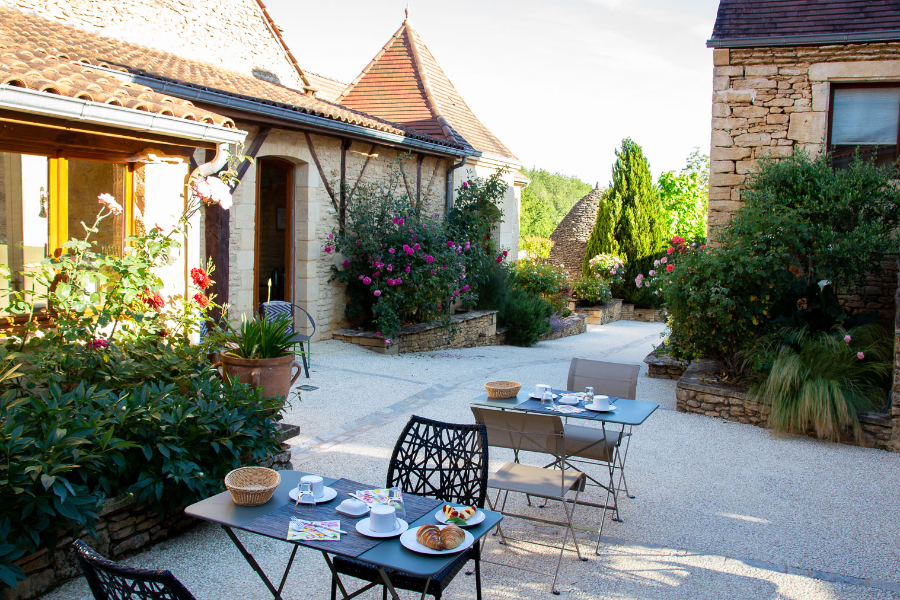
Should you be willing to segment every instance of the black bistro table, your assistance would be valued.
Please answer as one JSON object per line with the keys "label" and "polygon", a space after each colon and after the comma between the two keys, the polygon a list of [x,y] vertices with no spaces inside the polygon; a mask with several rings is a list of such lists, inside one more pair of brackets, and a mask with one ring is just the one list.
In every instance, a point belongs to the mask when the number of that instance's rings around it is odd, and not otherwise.
{"label": "black bistro table", "polygon": [[[471,401],[472,405],[504,410],[512,410],[560,416],[565,420],[570,418],[588,422],[599,423],[605,434],[608,426],[616,427],[626,439],[624,452],[619,453],[619,479],[615,486],[614,497],[624,484],[624,493],[631,499],[636,498],[628,490],[624,471],[631,439],[633,427],[640,426],[660,406],[655,403],[609,396],[610,403],[617,409],[609,412],[596,412],[588,410],[578,413],[565,414],[549,409],[538,399],[530,398],[531,390],[520,390],[516,396],[508,399],[492,399],[485,393]],[[621,521],[618,510],[618,502],[611,506],[581,501],[580,504],[615,510],[614,521]],[[578,393],[569,391],[553,389],[553,393],[560,395]],[[578,408],[584,408],[581,403]]]}
{"label": "black bistro table", "polygon": [[[405,573],[426,578],[432,577],[448,567],[459,555],[426,555],[409,550],[401,545],[398,537],[382,539],[364,537],[356,531],[356,523],[369,515],[356,518],[341,515],[334,510],[350,491],[384,487],[367,485],[345,479],[323,478],[324,485],[332,487],[339,493],[335,499],[312,506],[303,504],[296,507],[288,492],[297,487],[301,478],[308,473],[282,469],[280,484],[269,501],[261,506],[249,507],[236,505],[227,491],[188,506],[185,510],[187,515],[220,525],[248,563],[257,573],[276,600],[283,600],[281,595],[299,546],[307,547],[321,552],[345,600],[354,597],[382,582],[394,600],[399,600],[387,571]],[[249,551],[243,545],[235,533],[236,529],[280,540],[293,545],[289,561],[277,587],[272,582]],[[341,520],[341,529],[349,533],[341,535],[341,541],[290,541],[286,539],[291,515],[308,521]],[[333,566],[332,555],[364,561],[376,566],[383,581],[371,583],[349,594]],[[438,524],[433,514],[444,502],[404,492],[404,501],[410,529],[426,524]],[[475,537],[476,543],[502,520],[502,514],[482,508],[486,519],[480,524],[465,529]]]}

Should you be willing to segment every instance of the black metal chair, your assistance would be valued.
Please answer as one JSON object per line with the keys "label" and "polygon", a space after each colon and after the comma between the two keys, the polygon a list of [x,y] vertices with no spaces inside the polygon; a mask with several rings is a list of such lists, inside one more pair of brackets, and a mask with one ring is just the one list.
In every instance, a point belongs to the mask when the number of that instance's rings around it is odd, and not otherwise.
{"label": "black metal chair", "polygon": [[[402,432],[393,450],[387,477],[387,487],[400,487],[404,492],[437,499],[444,502],[484,508],[487,494],[488,466],[488,449],[485,425],[444,423],[413,415]],[[480,542],[475,544],[444,570],[429,580],[400,572],[387,571],[394,588],[428,594],[439,600],[449,584],[470,559],[475,561],[476,591],[478,600],[481,600]],[[382,581],[376,567],[364,562],[335,556],[333,563],[338,573],[371,582]],[[333,576],[331,594],[332,600],[336,599],[337,581]],[[387,589],[383,586],[383,597],[387,599]]]}
{"label": "black metal chair", "polygon": [[134,568],[118,564],[99,555],[82,541],[78,539],[74,544],[77,558],[82,571],[96,600],[196,600],[194,596],[186,589],[170,571]]}
{"label": "black metal chair", "polygon": [[301,311],[307,318],[312,327],[312,332],[308,335],[295,332],[292,341],[299,341],[302,354],[301,356],[304,367],[306,378],[310,378],[309,371],[309,352],[311,345],[311,338],[315,333],[316,325],[311,315],[303,308],[286,301],[269,301],[259,305],[257,311],[265,320],[270,315],[276,318],[283,316],[289,316],[292,324],[292,331],[294,331],[294,321],[295,311]]}

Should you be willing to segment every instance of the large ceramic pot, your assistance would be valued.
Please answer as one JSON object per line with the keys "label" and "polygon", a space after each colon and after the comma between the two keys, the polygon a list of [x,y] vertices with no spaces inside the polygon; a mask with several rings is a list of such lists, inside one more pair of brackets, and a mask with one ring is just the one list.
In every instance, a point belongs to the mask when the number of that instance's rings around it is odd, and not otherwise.
{"label": "large ceramic pot", "polygon": [[[238,357],[228,352],[220,352],[219,361],[213,366],[222,368],[224,376],[249,384],[254,388],[262,386],[265,397],[277,397],[285,399],[294,383],[302,372],[302,364],[296,361],[292,353],[278,358],[260,359],[247,359]],[[296,374],[292,374],[293,367],[297,368]]]}

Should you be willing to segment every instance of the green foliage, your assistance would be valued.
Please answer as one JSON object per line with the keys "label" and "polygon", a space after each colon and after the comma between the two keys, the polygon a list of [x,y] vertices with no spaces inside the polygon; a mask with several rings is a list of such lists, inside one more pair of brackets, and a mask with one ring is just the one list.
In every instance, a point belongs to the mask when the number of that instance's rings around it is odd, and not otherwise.
{"label": "green foliage", "polygon": [[530,236],[523,239],[520,244],[520,249],[525,251],[529,261],[549,259],[551,250],[554,242],[548,237]]}
{"label": "green foliage", "polygon": [[278,358],[295,352],[296,348],[301,345],[301,341],[294,341],[293,322],[289,314],[273,318],[256,317],[250,321],[242,314],[240,328],[236,332],[229,323],[230,334],[225,336],[225,341],[233,346],[228,352],[240,358],[251,359],[261,359]]}
{"label": "green foliage", "polygon": [[341,265],[332,266],[332,280],[345,284],[348,300],[345,312],[350,320],[372,326],[384,337],[386,346],[402,325],[442,319],[447,327],[450,323],[450,306],[456,300],[473,305],[477,300],[477,290],[493,264],[504,261],[507,252],[498,252],[491,236],[492,229],[503,216],[497,204],[507,189],[500,171],[485,179],[468,180],[460,186],[454,208],[445,220],[438,215],[422,215],[402,184],[400,171],[395,166],[386,181],[376,185],[361,184],[348,208],[348,222],[345,230],[331,233],[332,241],[323,248],[326,253],[337,252],[345,258]]}
{"label": "green foliage", "polygon": [[583,277],[575,282],[573,286],[573,297],[577,299],[581,304],[588,306],[600,305],[605,304],[612,299],[612,293],[607,282],[597,277]]}
{"label": "green foliage", "polygon": [[623,142],[621,150],[616,152],[617,160],[613,167],[611,184],[601,203],[594,229],[588,242],[583,270],[587,275],[589,258],[602,253],[616,254],[624,257],[629,264],[657,253],[664,247],[666,237],[667,217],[657,190],[653,184],[648,162],[644,156],[641,147],[627,137]]}
{"label": "green foliage", "polygon": [[513,287],[542,297],[551,305],[553,313],[562,313],[567,312],[567,299],[571,292],[566,271],[561,267],[545,263],[535,263],[527,261],[519,261],[517,270],[515,270],[512,283]]}
{"label": "green foliage", "polygon": [[575,177],[557,173],[551,173],[542,169],[523,169],[523,173],[531,179],[531,183],[523,189],[521,197],[520,226],[520,246],[529,236],[548,237],[554,230],[579,199],[591,192],[592,186]]}
{"label": "green foliage", "polygon": [[482,284],[479,289],[478,299],[476,307],[482,310],[499,310],[506,302],[512,287],[512,277],[510,273],[510,263],[493,263],[487,273]]}
{"label": "green foliage", "polygon": [[710,157],[701,153],[699,148],[695,148],[687,160],[687,164],[679,173],[668,171],[659,175],[657,182],[661,203],[668,216],[668,236],[681,236],[691,240],[704,240],[707,234],[707,223]]}
{"label": "green foliage", "polygon": [[498,314],[499,323],[507,327],[506,338],[508,343],[519,346],[531,346],[540,340],[541,336],[551,330],[550,318],[553,313],[553,308],[549,302],[540,296],[522,289],[514,288],[510,292],[506,301],[501,307]]}
{"label": "green foliage", "polygon": [[812,433],[821,439],[839,441],[848,431],[861,440],[862,433],[858,418],[860,412],[885,409],[892,374],[893,346],[891,336],[882,328],[875,326],[861,326],[847,331],[837,327],[830,332],[812,332],[807,329],[782,328],[775,340],[757,352],[757,361],[770,365],[764,381],[755,388],[757,400],[771,406],[768,423],[772,429],[788,433]]}
{"label": "green foliage", "polygon": [[591,257],[587,260],[588,268],[588,273],[584,276],[598,278],[610,284],[619,282],[623,280],[625,273],[625,268],[624,261],[621,257],[611,254],[599,254]]}
{"label": "green foliage", "polygon": [[663,299],[655,291],[648,288],[636,286],[636,279],[639,275],[647,273],[652,270],[654,261],[658,260],[657,256],[653,255],[633,261],[625,267],[622,278],[611,285],[611,289],[614,297],[623,299],[623,302],[632,304],[639,308],[658,308],[663,306]]}

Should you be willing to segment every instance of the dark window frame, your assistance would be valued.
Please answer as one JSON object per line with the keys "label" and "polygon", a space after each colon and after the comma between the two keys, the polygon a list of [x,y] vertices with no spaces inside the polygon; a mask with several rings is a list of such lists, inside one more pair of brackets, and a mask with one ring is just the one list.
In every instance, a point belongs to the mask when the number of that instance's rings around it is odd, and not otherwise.
{"label": "dark window frame", "polygon": [[[860,82],[848,83],[832,82],[829,86],[829,92],[828,115],[826,137],[826,150],[832,155],[834,147],[832,143],[832,139],[834,112],[834,97],[836,89],[864,89],[896,87],[900,87],[900,81],[893,81],[891,82]],[[900,118],[898,118],[897,127],[897,143],[895,144],[894,161],[900,160]]]}

